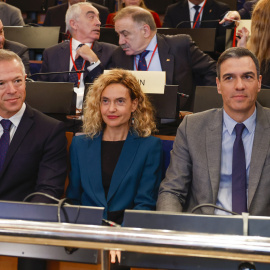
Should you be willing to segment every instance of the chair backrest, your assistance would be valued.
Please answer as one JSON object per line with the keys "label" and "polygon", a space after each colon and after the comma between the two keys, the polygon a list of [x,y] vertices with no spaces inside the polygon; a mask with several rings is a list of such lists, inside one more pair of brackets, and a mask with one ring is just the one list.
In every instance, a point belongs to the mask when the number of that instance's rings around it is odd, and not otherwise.
{"label": "chair backrest", "polygon": [[[223,106],[222,96],[217,92],[217,87],[215,86],[197,86],[196,89],[194,103],[194,107],[193,111],[194,113],[203,111],[214,108],[219,108]],[[257,100],[262,106],[270,108],[270,89],[261,89],[261,90],[258,94]]]}
{"label": "chair backrest", "polygon": [[160,138],[162,141],[163,156],[162,173],[162,178],[166,177],[165,176],[165,174],[170,162],[170,153],[173,147],[173,143],[174,143],[175,136],[156,135],[155,135],[153,136]]}
{"label": "chair backrest", "polygon": [[[69,154],[69,150],[74,134],[71,132],[67,132],[65,133],[67,141],[67,145],[68,161],[68,174],[70,170]],[[67,173],[66,181],[65,182],[64,193],[63,198],[65,198],[66,193],[66,189],[67,189],[69,182],[69,178]]]}

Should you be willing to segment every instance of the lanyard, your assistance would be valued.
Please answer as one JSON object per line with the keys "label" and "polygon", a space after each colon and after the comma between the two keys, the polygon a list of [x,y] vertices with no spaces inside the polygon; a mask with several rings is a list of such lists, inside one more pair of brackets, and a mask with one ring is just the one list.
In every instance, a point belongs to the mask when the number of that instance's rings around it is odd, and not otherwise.
{"label": "lanyard", "polygon": [[[151,56],[149,63],[147,67],[147,70],[145,71],[148,71],[150,65],[153,57],[157,49],[158,44],[156,44],[155,48]],[[136,60],[136,56],[134,56],[135,66],[136,64],[136,69],[138,72],[138,68]]]}
{"label": "lanyard", "polygon": [[201,13],[203,10],[207,1],[208,0],[205,0],[205,1],[202,7],[201,8],[199,13],[194,23],[193,24],[193,28],[194,30],[197,23],[198,19],[199,20]]}
{"label": "lanyard", "polygon": [[[77,67],[76,66],[75,62],[73,58],[72,49],[72,37],[70,40],[70,53],[73,64],[75,70],[78,71]],[[78,79],[78,83],[77,87],[79,88],[80,84],[80,80],[82,73],[77,73]],[[82,68],[80,71],[82,71],[84,69],[86,61],[84,60]],[[93,48],[93,44],[95,43],[92,43],[91,49]]]}

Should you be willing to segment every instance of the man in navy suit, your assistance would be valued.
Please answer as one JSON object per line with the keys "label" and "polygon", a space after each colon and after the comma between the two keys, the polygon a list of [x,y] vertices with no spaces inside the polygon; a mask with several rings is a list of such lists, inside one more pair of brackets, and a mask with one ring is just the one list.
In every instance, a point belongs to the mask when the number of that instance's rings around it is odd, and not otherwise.
{"label": "man in navy suit", "polygon": [[[0,192],[0,200],[22,201],[29,194],[35,192],[43,192],[59,199],[63,193],[67,167],[66,156],[66,141],[63,123],[49,117],[25,104],[25,79],[26,77],[24,65],[18,55],[13,52],[2,49],[0,52],[0,150],[0,177],[1,181]],[[31,201],[46,202],[54,202],[46,197],[40,196],[34,196]],[[4,154],[3,141],[5,136],[9,136],[7,140],[8,147],[5,156]],[[3,122],[10,122],[8,134],[4,126]]]}
{"label": "man in navy suit", "polygon": [[[45,20],[43,25],[46,26],[60,26],[60,31],[62,32],[66,32],[66,28],[65,17],[67,11],[69,7],[70,6],[79,2],[84,2],[87,0],[70,0],[66,3],[60,5],[54,6],[49,8],[46,14]],[[100,16],[101,25],[102,25],[106,24],[107,17],[109,13],[109,12],[108,8],[101,5],[99,5],[95,3],[90,3],[97,9],[98,9]]]}
{"label": "man in navy suit", "polygon": [[[78,75],[78,83],[76,83],[74,89],[77,94],[77,108],[82,109],[82,103],[85,83],[92,83],[94,79],[100,75],[104,70],[110,66],[111,57],[113,52],[117,47],[116,45],[100,42],[97,41],[100,35],[100,27],[99,12],[92,4],[85,2],[80,2],[69,7],[66,16],[66,20],[70,34],[71,32],[72,39],[46,49],[43,54],[43,61],[41,69],[41,72],[54,72],[71,71],[74,66],[74,69],[79,69],[75,63],[77,58],[81,57],[83,61],[82,69],[86,71],[80,78]],[[41,76],[40,79],[44,81],[59,82],[70,82],[72,74],[64,73],[66,74],[57,74],[45,76]]]}

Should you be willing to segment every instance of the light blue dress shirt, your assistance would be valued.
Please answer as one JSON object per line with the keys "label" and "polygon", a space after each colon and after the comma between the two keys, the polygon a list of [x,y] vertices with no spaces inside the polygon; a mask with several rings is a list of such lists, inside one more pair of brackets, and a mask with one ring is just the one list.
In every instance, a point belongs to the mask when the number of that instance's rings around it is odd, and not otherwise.
{"label": "light blue dress shirt", "polygon": [[[152,60],[148,69],[148,71],[162,71],[161,63],[159,57],[158,50],[158,46],[153,56]],[[147,47],[146,50],[149,50],[149,52],[146,56],[145,58],[147,65],[148,66],[151,59],[153,53],[157,44],[157,36],[155,35],[150,42]],[[136,66],[136,62],[138,67],[138,62],[140,57],[141,56],[137,55],[133,58],[135,58],[134,65],[134,70],[137,70]]]}
{"label": "light blue dress shirt", "polygon": [[[223,110],[223,125],[222,142],[221,165],[220,183],[216,205],[228,210],[232,211],[232,165],[233,145],[236,137],[234,128],[237,123]],[[242,137],[243,142],[245,151],[246,163],[247,190],[248,191],[249,174],[252,149],[256,124],[256,107],[254,112],[248,119],[243,122],[246,127],[243,132]],[[215,214],[224,215],[229,214],[219,210],[215,210]]]}

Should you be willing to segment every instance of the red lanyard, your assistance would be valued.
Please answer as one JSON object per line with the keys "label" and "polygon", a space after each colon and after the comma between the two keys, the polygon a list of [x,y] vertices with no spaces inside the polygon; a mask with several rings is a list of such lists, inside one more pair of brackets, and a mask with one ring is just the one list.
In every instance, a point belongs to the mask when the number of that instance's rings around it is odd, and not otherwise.
{"label": "red lanyard", "polygon": [[[72,37],[70,40],[70,53],[73,64],[75,70],[78,71],[77,67],[76,66],[75,62],[73,58],[72,49]],[[77,87],[79,88],[80,84],[80,80],[82,73],[77,73],[78,79],[78,83]],[[86,61],[84,60],[82,68],[80,71],[82,71],[84,68]],[[93,48],[93,44],[95,43],[92,43],[91,49]]]}
{"label": "red lanyard", "polygon": [[[157,49],[158,44],[156,44],[155,48],[151,56],[149,63],[147,67],[147,70],[145,71],[148,71],[150,65],[153,57]],[[138,68],[136,60],[136,56],[134,56],[135,66],[136,64],[136,69],[138,72]]]}
{"label": "red lanyard", "polygon": [[197,23],[198,19],[199,20],[201,13],[203,10],[207,1],[208,0],[205,0],[205,1],[201,9],[200,10],[200,11],[194,23],[193,24],[193,28],[194,30]]}

